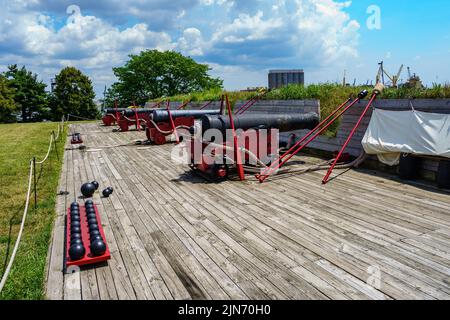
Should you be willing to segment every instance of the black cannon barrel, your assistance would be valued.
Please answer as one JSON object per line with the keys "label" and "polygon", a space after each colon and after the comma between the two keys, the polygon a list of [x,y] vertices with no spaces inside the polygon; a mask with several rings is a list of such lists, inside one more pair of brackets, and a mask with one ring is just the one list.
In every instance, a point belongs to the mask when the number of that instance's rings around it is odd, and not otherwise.
{"label": "black cannon barrel", "polygon": [[115,109],[111,108],[109,108],[105,110],[105,114],[115,114],[116,111],[119,112],[119,113],[124,111],[128,109],[124,108],[119,108]]}
{"label": "black cannon barrel", "polygon": [[[171,111],[172,118],[174,119],[182,117],[193,117],[196,119],[198,119],[206,115],[218,115],[220,114],[220,110],[175,110]],[[152,117],[154,122],[166,122],[170,121],[169,115],[167,109],[158,109],[153,111]]]}
{"label": "black cannon barrel", "polygon": [[[319,117],[317,113],[304,113],[302,114],[247,114],[234,116],[234,121],[235,129],[241,129],[245,130],[254,128],[255,129],[279,129],[280,132],[285,132],[306,129],[313,129],[319,124]],[[228,115],[222,115],[216,116],[206,115],[201,118],[203,134],[207,129],[219,129],[224,135],[227,129],[231,129],[230,121]]]}
{"label": "black cannon barrel", "polygon": [[135,115],[136,111],[137,113],[138,114],[150,114],[157,109],[151,108],[139,108],[135,109],[131,108],[128,108],[123,111],[122,112],[123,115],[127,117],[131,117]]}

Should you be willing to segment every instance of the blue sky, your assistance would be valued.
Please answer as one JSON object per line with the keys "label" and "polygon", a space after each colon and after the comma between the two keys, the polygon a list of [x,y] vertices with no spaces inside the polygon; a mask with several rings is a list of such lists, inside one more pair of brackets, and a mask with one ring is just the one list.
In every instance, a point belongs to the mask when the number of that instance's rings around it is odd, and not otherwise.
{"label": "blue sky", "polygon": [[[396,73],[401,64],[405,65],[401,78],[407,78],[406,66],[420,75],[426,84],[450,82],[450,22],[448,18],[450,2],[446,0],[421,1],[417,0],[356,0],[352,1],[336,0],[143,0],[58,0],[0,0],[3,9],[0,13],[0,70],[13,63],[25,65],[47,82],[62,68],[68,65],[78,67],[91,77],[99,98],[104,88],[115,81],[111,67],[123,65],[130,53],[137,53],[145,49],[176,50],[212,67],[211,74],[223,78],[227,89],[241,89],[250,86],[267,86],[267,70],[275,68],[304,68],[307,83],[341,81],[345,69],[348,82],[363,83],[374,80],[378,62],[384,59],[387,72]],[[368,28],[367,20],[373,21],[373,11],[367,12],[368,8],[374,5],[379,9],[380,28]]]}

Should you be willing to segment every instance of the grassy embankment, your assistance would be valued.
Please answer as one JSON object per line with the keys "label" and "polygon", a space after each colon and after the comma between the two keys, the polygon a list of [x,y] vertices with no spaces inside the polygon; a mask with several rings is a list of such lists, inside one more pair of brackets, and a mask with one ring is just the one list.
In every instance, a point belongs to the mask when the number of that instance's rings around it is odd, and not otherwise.
{"label": "grassy embankment", "polygon": [[[43,285],[44,281],[44,272],[55,213],[55,205],[58,182],[62,164],[62,158],[66,133],[62,133],[61,140],[57,142],[59,158],[53,150],[47,162],[41,168],[38,164],[36,171],[40,177],[37,190],[38,198],[38,209],[34,212],[34,195],[31,199],[29,211],[22,238],[17,255],[7,282],[1,294],[0,299],[44,299]],[[57,131],[57,123],[37,123],[33,124],[6,124],[0,125],[0,277],[4,271],[5,263],[13,248],[21,222],[27,189],[30,159],[36,155],[38,161],[44,157],[48,148],[50,135],[53,130]]]}
{"label": "grassy embankment", "polygon": [[[305,86],[292,85],[271,91],[262,98],[265,100],[287,100],[320,99],[322,117],[326,117],[339,105],[351,95],[355,95],[363,89],[367,89],[371,92],[371,88],[363,87],[343,87],[337,84],[321,84]],[[450,85],[435,85],[431,88],[417,89],[411,89],[403,88],[397,89],[387,88],[383,93],[381,99],[427,99],[450,98]],[[224,92],[220,90],[209,90],[211,91],[197,92],[186,95],[179,95],[170,97],[170,101],[209,101],[220,100],[222,94],[227,93],[233,106],[236,101],[247,100],[255,96],[256,92]],[[337,122],[335,125],[331,126],[326,134],[330,136],[335,136],[338,125]]]}

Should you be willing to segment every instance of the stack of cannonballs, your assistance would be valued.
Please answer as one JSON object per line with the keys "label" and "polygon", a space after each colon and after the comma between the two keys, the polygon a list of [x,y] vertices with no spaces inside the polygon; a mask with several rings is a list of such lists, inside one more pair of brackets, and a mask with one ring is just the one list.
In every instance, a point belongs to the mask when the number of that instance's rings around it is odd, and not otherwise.
{"label": "stack of cannonballs", "polygon": [[[77,202],[73,202],[70,207],[70,211],[68,223],[68,237],[70,237],[68,253],[71,261],[79,261],[86,257],[86,248],[83,241],[83,231],[85,237],[89,237],[90,246],[89,247],[90,251],[89,258],[98,257],[104,255],[107,249],[107,246],[101,232],[94,203],[91,199],[95,193],[99,188],[99,183],[96,181],[92,181],[81,186],[81,192],[85,199],[85,214],[82,222],[82,216],[80,210],[80,206]],[[113,192],[113,187],[109,187],[102,191],[103,197],[109,197]]]}
{"label": "stack of cannonballs", "polygon": [[80,208],[79,207],[79,203],[75,202],[71,204],[70,213],[70,245],[69,254],[70,258],[74,261],[82,259],[85,255],[86,251],[83,244],[81,228]]}
{"label": "stack of cannonballs", "polygon": [[88,199],[85,204],[87,224],[88,224],[90,237],[90,251],[93,256],[100,256],[104,254],[106,250],[106,245],[102,236],[100,232],[96,214],[93,201]]}

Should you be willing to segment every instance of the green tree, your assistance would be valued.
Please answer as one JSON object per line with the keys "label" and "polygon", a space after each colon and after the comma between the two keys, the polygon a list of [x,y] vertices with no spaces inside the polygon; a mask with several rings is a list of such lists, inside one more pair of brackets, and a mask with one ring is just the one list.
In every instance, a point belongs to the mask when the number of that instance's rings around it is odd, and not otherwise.
{"label": "green tree", "polygon": [[140,105],[145,104],[148,100],[158,98],[164,96],[170,96],[215,88],[222,88],[223,82],[222,80],[210,77],[207,73],[210,69],[208,65],[198,63],[191,58],[184,56],[178,52],[170,51],[161,52],[157,50],[142,51],[139,55],[130,55],[130,60],[122,67],[114,68],[113,71],[118,80],[108,91],[107,98],[107,103],[110,107],[112,101],[116,98],[121,102],[122,106],[128,106],[134,102]]}
{"label": "green tree", "polygon": [[24,122],[42,120],[48,112],[48,95],[46,91],[46,84],[37,80],[37,75],[27,70],[24,65],[20,70],[16,65],[10,65],[5,75],[8,79],[10,81],[11,87],[15,89],[15,94],[14,99],[16,104],[21,110],[22,119]]}
{"label": "green tree", "polygon": [[14,113],[18,111],[17,105],[15,103],[14,99],[15,91],[10,85],[9,81],[4,76],[0,75],[0,122],[4,123],[5,122],[15,122],[16,119]]}
{"label": "green tree", "polygon": [[51,109],[54,120],[59,120],[63,115],[67,115],[69,114],[90,119],[95,119],[98,115],[98,110],[94,102],[95,95],[91,80],[79,70],[73,67],[66,67],[56,76],[55,81],[56,84],[54,88]]}

